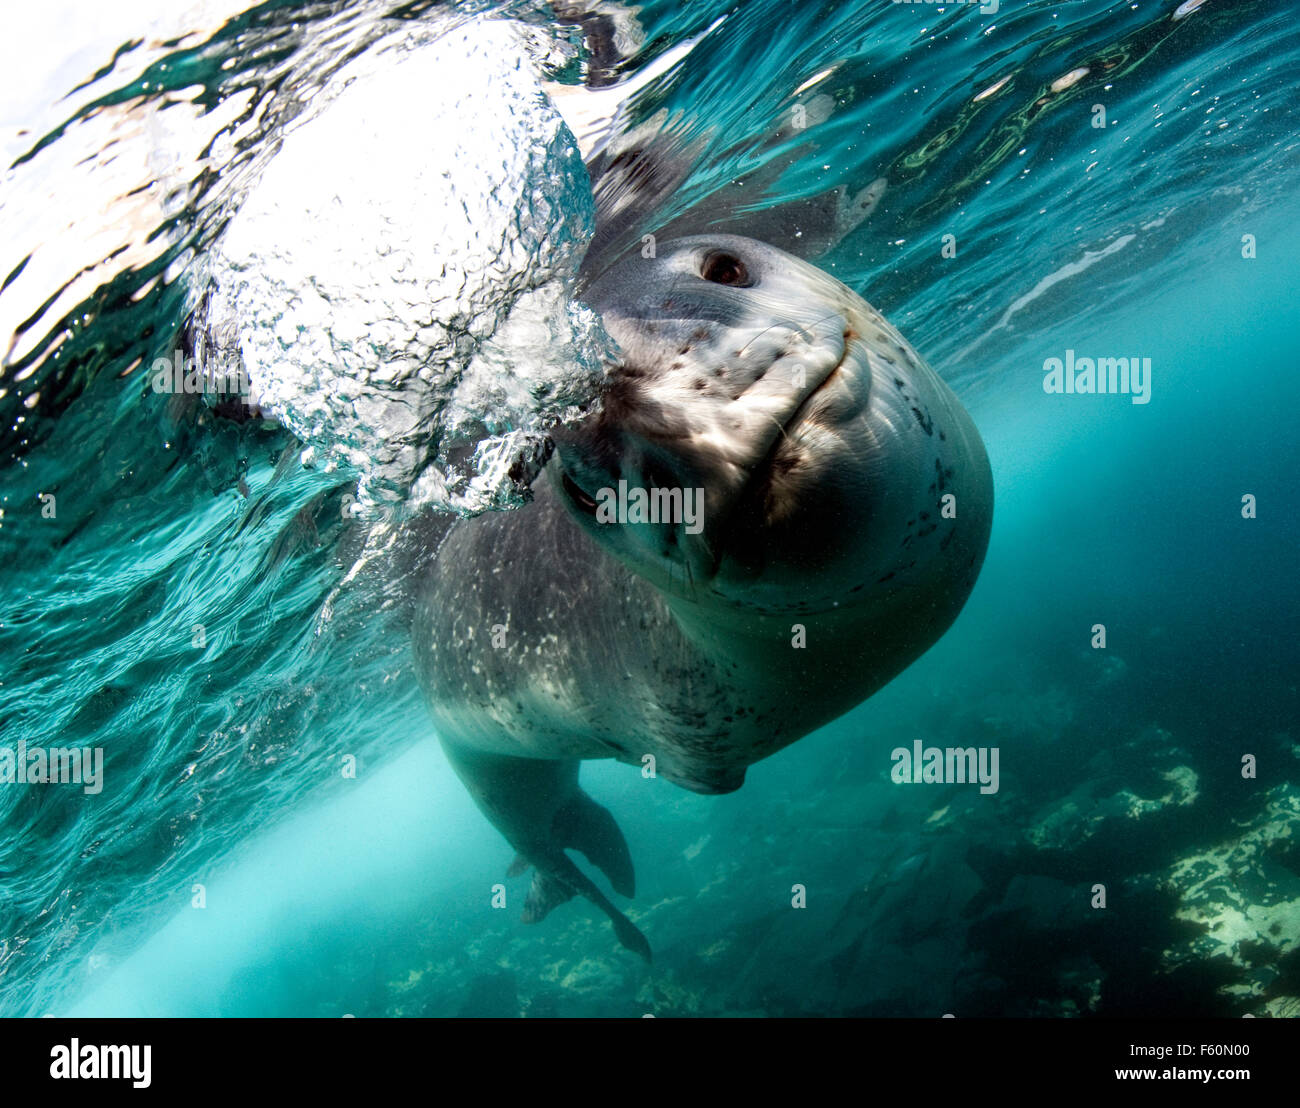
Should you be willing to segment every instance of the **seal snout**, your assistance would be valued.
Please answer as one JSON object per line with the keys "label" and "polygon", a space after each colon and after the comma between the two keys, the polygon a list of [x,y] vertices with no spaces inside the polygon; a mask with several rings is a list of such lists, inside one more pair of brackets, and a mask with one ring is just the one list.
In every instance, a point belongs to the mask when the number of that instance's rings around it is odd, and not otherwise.
{"label": "seal snout", "polygon": [[648,441],[674,442],[677,450],[709,455],[708,469],[720,465],[753,473],[806,400],[842,362],[852,325],[843,312],[846,290],[812,267],[764,245],[735,235],[689,237],[660,245],[657,258],[628,257],[608,270],[589,287],[587,297],[622,352],[622,363],[615,372],[612,392],[619,404],[618,426]]}
{"label": "seal snout", "polygon": [[824,273],[778,250],[735,235],[691,237],[661,244],[656,258],[627,257],[594,279],[585,296],[620,349],[620,362],[611,372],[602,413],[554,435],[565,476],[561,489],[586,527],[598,525],[601,490],[626,490],[631,498],[641,489],[649,500],[679,497],[681,504],[699,506],[687,521],[629,515],[618,530],[596,527],[597,536],[646,571],[695,587],[715,577],[723,554],[733,543],[736,515],[749,513],[753,487],[770,488],[775,473],[785,475],[784,490],[812,472],[803,456],[818,446],[807,435],[808,425],[830,426],[854,418],[864,402],[867,378],[856,371],[862,323],[853,312],[857,297]]}
{"label": "seal snout", "polygon": [[[561,466],[586,496],[568,500],[600,542],[662,588],[693,599],[702,589],[758,611],[820,610],[869,602],[876,591],[957,574],[962,551],[980,544],[987,464],[968,417],[943,383],[881,314],[833,277],[779,250],[734,235],[688,237],[659,245],[658,258],[628,257],[604,272],[587,291],[622,353],[603,415],[556,439]],[[593,509],[598,487],[645,491],[645,499],[696,506],[690,524],[630,513],[616,527],[602,526]],[[949,493],[966,506],[957,515],[943,498]]]}

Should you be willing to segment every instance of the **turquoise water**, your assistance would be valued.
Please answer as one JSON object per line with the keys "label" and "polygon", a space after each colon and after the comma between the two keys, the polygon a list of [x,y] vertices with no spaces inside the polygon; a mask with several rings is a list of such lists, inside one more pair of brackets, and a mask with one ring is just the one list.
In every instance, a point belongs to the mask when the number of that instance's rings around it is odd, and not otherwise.
{"label": "turquoise water", "polygon": [[[175,1015],[1078,1014],[1290,1014],[1300,1009],[1296,590],[1297,334],[1300,31],[1279,5],[1210,0],[1204,4],[1005,3],[993,18],[972,8],[882,3],[644,4],[629,76],[688,39],[704,36],[636,105],[639,118],[663,108],[681,139],[710,139],[654,228],[742,176],[783,164],[759,208],[885,177],[889,187],[874,213],[820,261],[895,323],[964,398],[988,445],[998,495],[993,538],[976,594],[942,642],[872,701],[751,771],[745,789],[726,797],[697,797],[607,763],[584,766],[586,788],[619,817],[637,861],[639,892],[629,911],[656,949],[653,971],[616,948],[602,916],[577,901],[534,928],[489,904],[511,854],[445,767],[418,697],[399,611],[374,581],[333,594],[354,559],[343,524],[348,475],[303,468],[285,432],[174,410],[143,387],[141,366],[174,349],[185,323],[185,282],[303,102],[378,31],[385,5],[263,5],[186,38],[112,26],[81,55],[30,29],[48,84],[6,86],[0,320],[15,336],[4,364],[0,597],[0,744],[103,747],[103,792],[0,785],[0,1012]],[[889,752],[916,740],[1000,747],[1001,790],[891,785]],[[1042,365],[1066,352],[1151,358],[1151,399],[1045,394]],[[212,153],[202,173],[128,167],[126,132],[180,111],[209,126]],[[801,84],[834,67],[809,93],[834,102],[815,129],[772,144]],[[392,8],[411,23],[440,16],[437,4]],[[793,883],[808,889],[805,910],[790,910]],[[544,12],[509,9],[547,27]]]}

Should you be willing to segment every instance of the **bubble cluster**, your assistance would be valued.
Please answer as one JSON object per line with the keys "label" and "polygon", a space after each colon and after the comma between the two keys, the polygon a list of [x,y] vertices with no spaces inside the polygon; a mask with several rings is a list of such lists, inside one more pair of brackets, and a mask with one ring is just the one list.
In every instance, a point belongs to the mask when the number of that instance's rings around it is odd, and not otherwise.
{"label": "bubble cluster", "polygon": [[280,149],[210,254],[196,292],[204,357],[246,370],[259,411],[281,422],[304,443],[307,463],[351,467],[359,476],[358,502],[445,507],[466,515],[518,504],[549,453],[546,430],[591,408],[609,349],[597,316],[572,299],[572,283],[595,220],[589,182],[574,139],[539,86],[546,44],[521,24],[488,20],[392,40],[357,58],[333,85],[338,91],[285,135]]}

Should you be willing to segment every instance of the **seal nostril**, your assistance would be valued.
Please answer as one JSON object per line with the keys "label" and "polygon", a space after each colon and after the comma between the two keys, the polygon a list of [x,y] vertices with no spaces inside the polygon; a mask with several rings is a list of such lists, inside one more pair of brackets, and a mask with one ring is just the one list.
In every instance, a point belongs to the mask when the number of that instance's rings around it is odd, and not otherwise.
{"label": "seal nostril", "polygon": [[713,251],[704,256],[701,267],[701,277],[707,281],[733,287],[752,287],[753,282],[744,263],[734,255],[724,251]]}

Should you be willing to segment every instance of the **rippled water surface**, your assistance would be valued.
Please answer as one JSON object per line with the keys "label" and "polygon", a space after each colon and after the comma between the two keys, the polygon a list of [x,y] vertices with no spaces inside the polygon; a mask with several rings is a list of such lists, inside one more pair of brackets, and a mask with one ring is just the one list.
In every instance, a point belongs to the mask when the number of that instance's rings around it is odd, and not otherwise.
{"label": "rippled water surface", "polygon": [[[1300,864],[1284,847],[1226,901],[1275,943],[1256,962],[1216,943],[1213,911],[1179,898],[1210,872],[1177,867],[1247,833],[1281,841],[1300,814],[1296,792],[1295,469],[1300,32],[1288,7],[1263,1],[1002,3],[994,16],[968,6],[802,2],[604,4],[621,57],[593,59],[580,29],[541,4],[207,3],[181,10],[141,0],[77,17],[73,4],[13,16],[0,60],[0,369],[0,745],[102,747],[104,790],[0,786],[0,1013],[29,1014],[71,1007],[156,1014],[611,1014],[631,1011],[922,1014],[958,1003],[996,1015],[1169,1008],[1225,1012],[1299,997]],[[504,871],[510,853],[468,804],[438,755],[411,671],[400,582],[353,506],[364,449],[338,463],[271,422],[224,420],[207,405],[151,391],[148,367],[193,342],[194,315],[233,220],[356,61],[396,40],[419,43],[451,23],[507,16],[533,29],[541,80],[571,123],[585,101],[594,130],[653,128],[685,162],[683,180],[621,230],[629,242],[699,212],[759,238],[807,199],[874,188],[866,218],[805,251],[880,309],[959,392],[986,436],[999,510],[983,581],[952,635],[878,698],[754,772],[735,797],[694,798],[599,765],[586,780],[620,814],[642,874],[641,924],[661,954],[653,980],[640,975],[583,905],[532,930],[487,909],[483,870]],[[940,740],[978,731],[1004,747],[1001,802],[888,789],[888,750],[919,735]],[[1193,919],[1207,937],[1186,949],[1154,923],[1123,988],[1117,951],[1135,949],[1132,931],[1096,932],[1049,953],[1062,888],[1127,887],[1154,920]],[[1153,358],[1151,402],[1044,394],[1042,364],[1068,350]],[[194,883],[222,889],[222,940],[191,917]],[[1013,915],[1039,937],[1013,973],[996,922]],[[924,949],[884,918],[966,920]],[[912,967],[909,986],[853,986],[889,951]],[[815,889],[805,933],[780,914],[794,880]],[[837,957],[836,971],[794,989],[808,943]],[[415,104],[373,124],[425,144]],[[1216,994],[1196,965],[1229,958],[1238,992]],[[208,957],[194,990],[159,986],[200,950]],[[501,405],[473,426],[487,436],[520,425]],[[1105,830],[1078,832],[1064,854],[1058,828],[1105,817]],[[1124,795],[1169,808],[1151,827]],[[1243,788],[1242,754],[1258,756],[1261,776]],[[1088,642],[1096,623],[1112,633],[1104,659]],[[1242,520],[1242,495],[1257,497],[1258,517]],[[740,953],[762,950],[765,978]]]}

